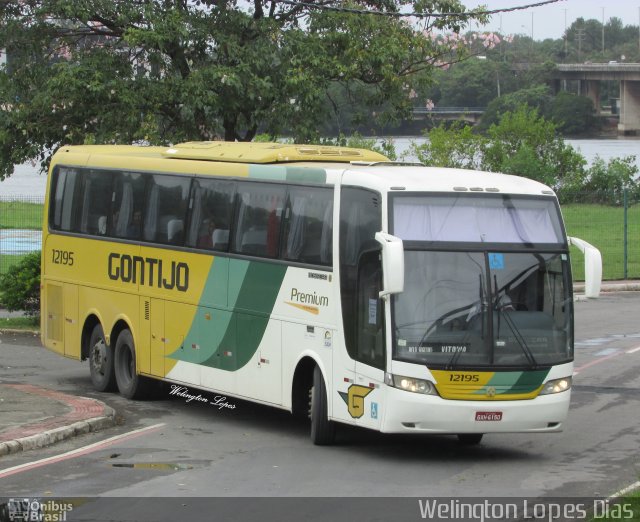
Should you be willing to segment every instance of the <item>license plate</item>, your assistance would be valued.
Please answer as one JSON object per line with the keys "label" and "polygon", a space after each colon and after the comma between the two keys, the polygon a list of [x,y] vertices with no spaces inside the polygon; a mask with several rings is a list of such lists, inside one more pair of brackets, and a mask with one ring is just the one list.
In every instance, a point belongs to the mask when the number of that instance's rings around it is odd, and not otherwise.
{"label": "license plate", "polygon": [[479,412],[481,411],[475,413],[475,420],[484,422],[489,421],[501,421],[502,419],[503,412],[495,411],[497,412]]}

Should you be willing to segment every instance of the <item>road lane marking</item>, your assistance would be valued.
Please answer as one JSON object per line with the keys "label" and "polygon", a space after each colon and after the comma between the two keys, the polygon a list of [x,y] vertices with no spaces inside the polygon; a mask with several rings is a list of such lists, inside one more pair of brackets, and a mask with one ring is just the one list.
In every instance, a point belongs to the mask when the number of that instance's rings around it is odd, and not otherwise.
{"label": "road lane marking", "polygon": [[[616,357],[623,354],[632,354],[640,351],[640,345],[624,352],[616,350],[615,352],[609,353],[605,350],[604,350],[593,355],[597,356],[600,355],[598,359],[593,360],[575,369],[574,368],[573,376],[577,375],[583,370],[612,358]],[[608,353],[608,355],[604,354]]]}
{"label": "road lane marking", "polygon": [[23,464],[2,470],[0,470],[0,479],[19,473],[58,462],[69,459],[85,455],[105,448],[113,444],[142,436],[166,426],[164,422],[119,435],[58,455]]}
{"label": "road lane marking", "polygon": [[625,352],[616,352],[606,356],[600,357],[585,364],[575,369],[573,374],[574,376],[578,374],[582,371],[590,367],[605,361],[612,358],[617,357]]}
{"label": "road lane marking", "polygon": [[623,496],[640,488],[640,481],[638,481],[620,490],[608,497],[610,499],[615,499]]}

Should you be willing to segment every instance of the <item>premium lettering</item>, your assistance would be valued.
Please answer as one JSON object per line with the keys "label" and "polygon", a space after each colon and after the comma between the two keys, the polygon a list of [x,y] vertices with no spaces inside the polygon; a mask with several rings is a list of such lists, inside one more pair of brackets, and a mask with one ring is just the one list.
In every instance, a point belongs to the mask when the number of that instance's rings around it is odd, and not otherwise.
{"label": "premium lettering", "polygon": [[292,288],[291,293],[291,301],[306,304],[321,306],[329,306],[329,301],[328,297],[319,295],[315,292],[311,293],[307,293],[299,292],[297,288]]}
{"label": "premium lettering", "polygon": [[159,259],[115,253],[110,253],[108,259],[108,275],[111,280],[143,285],[171,290],[175,288],[179,291],[186,292],[189,285],[189,266],[183,262],[172,261],[170,265]]}

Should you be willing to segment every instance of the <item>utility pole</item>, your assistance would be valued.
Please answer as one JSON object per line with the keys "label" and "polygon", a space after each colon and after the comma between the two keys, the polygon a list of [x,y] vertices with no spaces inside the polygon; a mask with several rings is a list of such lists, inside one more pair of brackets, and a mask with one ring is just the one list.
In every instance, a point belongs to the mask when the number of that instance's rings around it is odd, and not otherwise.
{"label": "utility pole", "polygon": [[576,38],[578,45],[578,61],[582,61],[581,51],[582,43],[585,37],[585,28],[577,28],[576,31]]}
{"label": "utility pole", "polygon": [[605,8],[604,7],[600,8],[602,9],[602,53],[604,57],[605,44],[604,41],[604,12]]}
{"label": "utility pole", "polygon": [[568,44],[567,23],[567,10],[565,7],[564,12],[564,50],[565,60],[566,60],[568,49]]}

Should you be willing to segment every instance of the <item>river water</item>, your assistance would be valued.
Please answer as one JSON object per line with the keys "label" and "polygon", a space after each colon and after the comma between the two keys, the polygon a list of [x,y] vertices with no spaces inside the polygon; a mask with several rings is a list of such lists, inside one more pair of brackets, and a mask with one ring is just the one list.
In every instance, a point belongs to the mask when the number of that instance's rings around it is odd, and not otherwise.
{"label": "river water", "polygon": [[[620,137],[616,139],[569,139],[565,141],[583,154],[590,164],[597,155],[606,161],[615,157],[635,155],[637,164],[640,170],[640,137]],[[13,175],[0,183],[0,199],[27,198],[44,199],[46,185],[46,175],[39,173],[38,167],[29,164],[17,165]],[[393,142],[399,155],[406,154],[412,142],[423,143],[427,140],[423,137],[389,137]],[[404,161],[413,161],[417,158],[405,156]]]}

